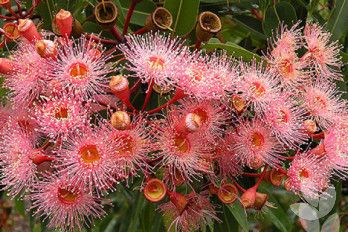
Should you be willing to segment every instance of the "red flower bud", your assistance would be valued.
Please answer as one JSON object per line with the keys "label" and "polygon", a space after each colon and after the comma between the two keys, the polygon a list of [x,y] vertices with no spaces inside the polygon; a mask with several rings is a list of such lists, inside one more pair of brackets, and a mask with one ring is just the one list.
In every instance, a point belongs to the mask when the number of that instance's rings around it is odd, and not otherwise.
{"label": "red flower bud", "polygon": [[50,40],[37,40],[35,44],[36,50],[39,55],[44,58],[55,58],[57,55],[57,48],[54,42]]}
{"label": "red flower bud", "polygon": [[110,120],[113,127],[119,130],[124,130],[128,128],[131,122],[131,119],[129,115],[126,111],[117,111],[113,113]]}
{"label": "red flower bud", "polygon": [[3,74],[9,74],[13,72],[14,71],[15,63],[11,60],[4,58],[0,58],[0,73]]}
{"label": "red flower bud", "polygon": [[282,183],[283,179],[287,176],[283,173],[278,171],[279,170],[273,169],[272,169],[270,173],[270,180],[273,185],[277,187],[279,187]]}
{"label": "red flower bud", "polygon": [[267,194],[256,192],[256,196],[254,204],[254,208],[258,210],[261,210],[263,206],[264,206],[267,201],[269,197],[268,194]]}
{"label": "red flower bud", "polygon": [[249,208],[253,207],[256,199],[256,189],[257,188],[254,187],[250,188],[243,193],[241,197],[241,204],[242,204],[244,208]]}
{"label": "red flower bud", "polygon": [[188,203],[188,199],[183,195],[179,193],[175,192],[168,192],[171,202],[174,204],[180,213],[181,214],[185,209]]}
{"label": "red flower bud", "polygon": [[19,21],[18,30],[21,36],[25,38],[32,43],[33,43],[37,40],[41,40],[42,38],[35,25],[32,20],[28,19],[19,19]]}
{"label": "red flower bud", "polygon": [[73,25],[73,18],[71,13],[70,12],[63,9],[62,9],[56,14],[55,19],[55,21],[56,25],[62,36],[67,36],[68,38],[71,34]]}

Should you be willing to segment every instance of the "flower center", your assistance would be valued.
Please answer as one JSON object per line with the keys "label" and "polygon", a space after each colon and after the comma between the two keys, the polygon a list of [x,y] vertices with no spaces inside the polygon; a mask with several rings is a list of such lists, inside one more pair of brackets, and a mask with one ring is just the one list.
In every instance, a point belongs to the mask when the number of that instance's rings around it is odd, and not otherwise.
{"label": "flower center", "polygon": [[193,113],[199,116],[202,123],[204,124],[208,119],[208,115],[206,111],[201,108],[198,108],[194,110]]}
{"label": "flower center", "polygon": [[185,136],[181,135],[177,135],[179,136],[174,137],[174,145],[179,152],[184,153],[188,152],[190,148],[190,144],[188,140]]}
{"label": "flower center", "polygon": [[60,107],[56,109],[54,116],[56,119],[60,119],[59,120],[68,118],[69,114],[68,112],[68,108],[66,107]]}
{"label": "flower center", "polygon": [[294,75],[293,75],[295,70],[294,69],[293,63],[289,60],[287,59],[283,61],[282,61],[280,65],[280,70],[283,76],[288,77],[290,79],[291,79],[296,76]]}
{"label": "flower center", "polygon": [[78,193],[67,190],[64,188],[59,188],[58,191],[58,198],[62,203],[67,204],[71,204],[75,203],[79,195]]}
{"label": "flower center", "polygon": [[74,63],[76,64],[72,64],[69,71],[70,76],[74,79],[77,79],[81,80],[85,79],[88,74],[88,69],[86,65],[82,63]]}
{"label": "flower center", "polygon": [[254,147],[261,147],[264,143],[264,136],[260,133],[258,132],[254,132],[251,137],[251,142]]}
{"label": "flower center", "polygon": [[96,145],[86,145],[82,147],[81,146],[79,153],[83,161],[83,162],[88,163],[92,163],[96,162],[100,160],[101,156],[98,150]]}
{"label": "flower center", "polygon": [[149,67],[155,71],[160,71],[164,69],[165,62],[164,59],[161,58],[156,56],[152,56],[148,58],[148,61]]}
{"label": "flower center", "polygon": [[304,179],[309,177],[309,171],[306,169],[304,168],[299,171],[299,175],[300,179]]}
{"label": "flower center", "polygon": [[265,94],[265,90],[266,91],[264,86],[259,82],[253,82],[251,88],[251,89],[256,96],[262,96]]}
{"label": "flower center", "polygon": [[314,99],[314,103],[317,107],[323,109],[321,108],[326,108],[327,104],[326,99],[325,99],[321,96],[315,96]]}
{"label": "flower center", "polygon": [[244,108],[246,105],[246,104],[243,98],[237,95],[233,95],[232,98],[232,106],[239,112],[241,112]]}

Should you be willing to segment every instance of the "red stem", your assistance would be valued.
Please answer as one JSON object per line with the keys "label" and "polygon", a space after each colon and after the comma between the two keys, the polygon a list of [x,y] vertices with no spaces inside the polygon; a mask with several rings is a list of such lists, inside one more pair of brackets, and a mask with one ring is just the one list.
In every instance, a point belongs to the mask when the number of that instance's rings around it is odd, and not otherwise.
{"label": "red stem", "polygon": [[232,179],[233,182],[236,187],[242,192],[246,192],[246,189],[245,189],[237,183],[238,182]]}
{"label": "red stem", "polygon": [[93,41],[102,43],[106,44],[110,44],[114,45],[119,44],[116,41],[107,39],[102,39],[92,34],[85,34],[85,37],[88,39],[93,40]]}
{"label": "red stem", "polygon": [[258,180],[254,186],[256,189],[257,189],[259,185],[260,185],[266,174],[267,173],[268,165],[265,165],[264,169],[261,174]]}
{"label": "red stem", "polygon": [[151,80],[147,90],[146,96],[142,107],[141,111],[144,111],[146,108],[148,104],[153,90],[154,80]]}
{"label": "red stem", "polygon": [[20,16],[16,14],[17,13],[13,11],[11,7],[7,7],[9,8],[6,8],[11,15],[17,19],[21,18],[20,17]]}
{"label": "red stem", "polygon": [[134,32],[134,34],[138,34],[139,35],[143,34],[147,32],[147,29],[144,27]]}
{"label": "red stem", "polygon": [[10,20],[14,20],[17,18],[10,16],[5,16],[0,14],[0,19]]}
{"label": "red stem", "polygon": [[134,85],[130,88],[130,93],[132,93],[136,91],[140,85],[141,84],[141,80],[140,79],[136,81]]}
{"label": "red stem", "polygon": [[157,112],[163,109],[164,108],[165,108],[179,100],[185,97],[186,96],[184,92],[182,92],[184,91],[178,88],[175,93],[173,97],[166,103],[156,108],[149,111],[148,110],[148,114],[152,114]]}
{"label": "red stem", "polygon": [[128,29],[129,25],[129,23],[130,21],[136,6],[139,1],[137,0],[132,0],[131,4],[128,10],[128,11],[124,24],[123,31],[123,35],[127,34]]}
{"label": "red stem", "polygon": [[197,39],[195,43],[195,49],[200,49],[201,47],[202,42],[201,41]]}
{"label": "red stem", "polygon": [[244,173],[246,172],[242,173],[243,176],[252,177],[260,177],[261,174],[259,173]]}
{"label": "red stem", "polygon": [[112,31],[110,31],[113,36],[120,42],[122,42],[123,38],[122,35],[121,35],[115,25],[111,30]]}
{"label": "red stem", "polygon": [[24,14],[23,18],[26,18],[31,15],[36,7],[40,2],[42,0],[33,0],[32,5],[25,15]]}
{"label": "red stem", "polygon": [[22,15],[22,8],[20,2],[17,0],[15,0],[18,10],[18,13],[21,18]]}

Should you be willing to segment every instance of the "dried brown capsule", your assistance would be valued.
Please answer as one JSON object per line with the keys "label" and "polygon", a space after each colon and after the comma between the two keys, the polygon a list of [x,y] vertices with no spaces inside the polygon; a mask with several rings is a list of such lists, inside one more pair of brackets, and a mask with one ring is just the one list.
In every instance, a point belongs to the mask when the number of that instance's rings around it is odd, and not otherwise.
{"label": "dried brown capsule", "polygon": [[196,27],[196,36],[199,41],[205,42],[209,40],[212,36],[220,31],[222,27],[221,21],[219,17],[215,14],[211,12],[207,11],[206,11],[204,12],[203,12],[199,15],[198,20]]}
{"label": "dried brown capsule", "polygon": [[116,5],[111,1],[102,1],[104,2],[99,2],[95,7],[94,11],[95,17],[98,23],[103,27],[109,29],[113,27],[116,23],[116,21],[118,14],[118,10]]}

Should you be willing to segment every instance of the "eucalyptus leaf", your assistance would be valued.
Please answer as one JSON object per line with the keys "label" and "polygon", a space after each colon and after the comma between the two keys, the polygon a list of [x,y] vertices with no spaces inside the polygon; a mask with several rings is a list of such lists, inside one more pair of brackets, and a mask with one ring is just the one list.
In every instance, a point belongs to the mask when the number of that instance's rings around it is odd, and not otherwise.
{"label": "eucalyptus leaf", "polygon": [[165,0],[164,7],[170,11],[173,17],[173,24],[172,28],[175,34],[180,35],[184,35],[192,31],[196,23],[198,13],[199,5],[199,0]]}

